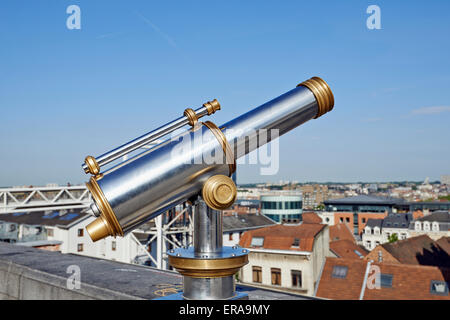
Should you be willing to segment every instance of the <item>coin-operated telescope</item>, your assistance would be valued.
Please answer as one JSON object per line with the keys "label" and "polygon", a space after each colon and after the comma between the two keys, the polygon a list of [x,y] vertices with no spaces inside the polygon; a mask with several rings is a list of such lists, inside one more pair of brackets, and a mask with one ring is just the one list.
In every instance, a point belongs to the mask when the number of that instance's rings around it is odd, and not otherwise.
{"label": "coin-operated telescope", "polygon": [[[271,140],[312,119],[318,118],[332,109],[334,105],[333,95],[328,85],[321,78],[313,77],[284,94],[220,126],[209,121],[199,122],[200,118],[220,110],[220,103],[216,99],[195,110],[187,108],[182,117],[96,158],[87,156],[83,165],[84,172],[92,174],[87,186],[94,200],[90,208],[97,218],[85,228],[94,242],[108,236],[122,236],[148,221],[179,204],[187,202],[193,206],[194,228],[194,246],[174,249],[167,252],[170,265],[183,275],[183,292],[180,296],[186,299],[234,299],[239,296],[235,291],[234,274],[248,262],[248,250],[237,246],[227,247],[222,245],[222,210],[230,207],[236,199],[237,190],[231,176],[236,171],[236,160]],[[191,126],[188,130],[163,141],[155,146],[103,172],[102,167],[187,125]],[[276,130],[275,136],[267,133]]]}

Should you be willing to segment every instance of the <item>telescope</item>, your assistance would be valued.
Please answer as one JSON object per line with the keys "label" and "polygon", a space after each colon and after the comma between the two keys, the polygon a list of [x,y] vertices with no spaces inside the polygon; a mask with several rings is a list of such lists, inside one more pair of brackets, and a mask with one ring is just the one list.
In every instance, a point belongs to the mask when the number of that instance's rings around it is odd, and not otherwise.
{"label": "telescope", "polygon": [[[85,173],[92,175],[87,185],[93,199],[90,209],[97,218],[85,228],[94,242],[109,236],[123,236],[145,223],[180,204],[186,203],[193,206],[194,235],[193,246],[173,249],[167,252],[170,265],[183,275],[183,292],[179,294],[184,299],[236,299],[240,295],[235,291],[234,274],[248,262],[248,250],[239,246],[227,247],[222,245],[222,211],[228,208],[236,201],[237,189],[231,177],[236,169],[236,160],[307,121],[318,118],[333,109],[334,97],[327,83],[319,77],[314,77],[299,84],[292,90],[220,126],[210,121],[199,122],[201,118],[211,115],[222,108],[216,99],[205,103],[198,109],[186,108],[183,116],[98,157],[87,156],[82,166]],[[106,170],[101,170],[105,165],[169,135],[171,137]],[[188,127],[181,134],[173,133],[184,127]]]}

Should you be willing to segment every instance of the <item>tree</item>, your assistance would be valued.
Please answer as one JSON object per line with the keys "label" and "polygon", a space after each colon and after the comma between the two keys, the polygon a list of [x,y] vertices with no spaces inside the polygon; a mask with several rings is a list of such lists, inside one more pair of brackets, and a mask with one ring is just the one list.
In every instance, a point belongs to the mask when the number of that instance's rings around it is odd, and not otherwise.
{"label": "tree", "polygon": [[398,240],[398,236],[397,233],[395,233],[391,234],[388,238],[388,242],[391,243],[396,242]]}

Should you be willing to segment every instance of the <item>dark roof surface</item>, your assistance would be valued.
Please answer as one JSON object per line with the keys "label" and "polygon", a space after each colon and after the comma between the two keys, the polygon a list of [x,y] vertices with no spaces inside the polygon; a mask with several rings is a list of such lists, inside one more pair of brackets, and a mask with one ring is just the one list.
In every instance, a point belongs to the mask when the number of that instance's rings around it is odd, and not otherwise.
{"label": "dark roof surface", "polygon": [[446,211],[437,211],[418,219],[418,221],[427,221],[432,222],[434,221],[439,222],[450,223],[450,212]]}
{"label": "dark roof surface", "polygon": [[74,222],[82,218],[88,217],[90,214],[86,212],[78,211],[70,212],[62,214],[58,211],[53,211],[50,213],[45,214],[45,212],[16,213],[4,214],[0,214],[0,221],[9,222],[13,222],[19,224],[35,225],[50,226],[66,226],[70,225]]}
{"label": "dark roof surface", "polygon": [[371,227],[369,228],[379,227],[381,230],[383,223],[383,219],[368,219],[367,224],[366,222],[366,226]]}
{"label": "dark roof surface", "polygon": [[[68,276],[67,270],[69,266],[76,265],[82,270],[81,279],[82,283],[81,290],[83,289],[83,284],[89,285],[137,298],[146,299],[153,299],[176,292],[182,288],[182,276],[174,271],[163,271],[155,268],[106,260],[71,254],[65,254],[5,243],[0,242],[0,266],[5,265],[9,268],[14,268],[15,265],[27,267],[59,278],[65,280]],[[235,289],[248,293],[250,300],[279,300],[294,299],[299,300],[316,298],[245,286],[238,284]]]}
{"label": "dark roof surface", "polygon": [[410,223],[413,219],[412,214],[408,213],[391,213],[383,219],[383,222],[382,227],[385,228],[402,228],[406,229],[409,227]]}
{"label": "dark roof surface", "polygon": [[427,235],[421,235],[419,236],[397,241],[392,243],[387,243],[380,245],[402,264],[425,265],[439,266],[444,267],[450,267],[450,252],[446,251],[449,248],[443,245],[442,248],[437,242],[433,240]]}
{"label": "dark roof surface", "polygon": [[372,205],[370,204],[381,205],[392,205],[396,204],[405,203],[403,199],[394,198],[390,197],[384,197],[364,195],[360,195],[356,196],[339,199],[335,199],[323,201],[325,205],[332,204],[338,205],[353,204],[358,204],[360,205],[365,204]]}
{"label": "dark roof surface", "polygon": [[234,215],[228,216],[223,216],[223,231],[226,232],[234,231],[247,230],[270,225],[276,224],[275,222],[263,215],[259,214],[241,214],[243,215],[232,216]]}

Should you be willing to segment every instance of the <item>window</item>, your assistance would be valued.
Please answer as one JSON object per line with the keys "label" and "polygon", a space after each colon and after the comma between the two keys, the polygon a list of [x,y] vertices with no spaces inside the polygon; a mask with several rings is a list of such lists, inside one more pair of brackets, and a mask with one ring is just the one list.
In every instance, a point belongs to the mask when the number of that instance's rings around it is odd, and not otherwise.
{"label": "window", "polygon": [[78,252],[82,252],[83,250],[83,244],[78,244],[77,246],[77,250]]}
{"label": "window", "polygon": [[386,288],[392,288],[392,285],[393,275],[389,274],[385,274],[381,273],[380,276],[380,283],[381,287]]}
{"label": "window", "polygon": [[300,243],[300,239],[296,238],[294,238],[294,240],[292,244],[292,247],[294,247],[298,248]]}
{"label": "window", "polygon": [[366,223],[366,218],[362,218],[362,223]]}
{"label": "window", "polygon": [[112,241],[111,245],[112,243],[112,251],[116,251],[116,245],[117,247],[116,242],[117,241]]}
{"label": "window", "polygon": [[430,292],[431,294],[442,295],[448,295],[449,291],[449,289],[448,285],[445,281],[441,281],[431,280],[431,285]]}
{"label": "window", "polygon": [[433,222],[432,225],[432,231],[439,231],[439,226],[438,222]]}
{"label": "window", "polygon": [[424,231],[430,231],[430,223],[427,221],[426,220],[423,224],[423,227]]}
{"label": "window", "polygon": [[281,285],[281,269],[277,268],[271,268],[271,281],[272,285]]}
{"label": "window", "polygon": [[299,288],[303,287],[302,286],[302,275],[301,271],[297,270],[291,270],[292,283],[292,287]]}
{"label": "window", "polygon": [[252,237],[251,246],[254,247],[262,247],[264,243],[264,237]]}
{"label": "window", "polygon": [[347,275],[348,267],[346,266],[335,266],[333,267],[332,276],[334,278],[338,278],[345,279]]}
{"label": "window", "polygon": [[418,221],[416,221],[415,224],[415,230],[417,231],[421,231],[421,223]]}
{"label": "window", "polygon": [[229,239],[227,240],[232,241],[233,239],[233,234],[231,233],[229,233],[229,238],[228,236]]}
{"label": "window", "polygon": [[345,218],[345,219],[348,224],[350,222],[350,218],[348,217]]}
{"label": "window", "polygon": [[78,229],[78,237],[83,237],[84,233],[84,229]]}
{"label": "window", "polygon": [[343,218],[341,216],[340,221],[341,222],[343,222]]}
{"label": "window", "polygon": [[52,229],[47,229],[47,235],[51,237],[55,236],[54,235],[54,230]]}
{"label": "window", "polygon": [[252,268],[253,278],[253,282],[257,283],[261,283],[262,281],[262,268],[258,266],[253,266]]}

